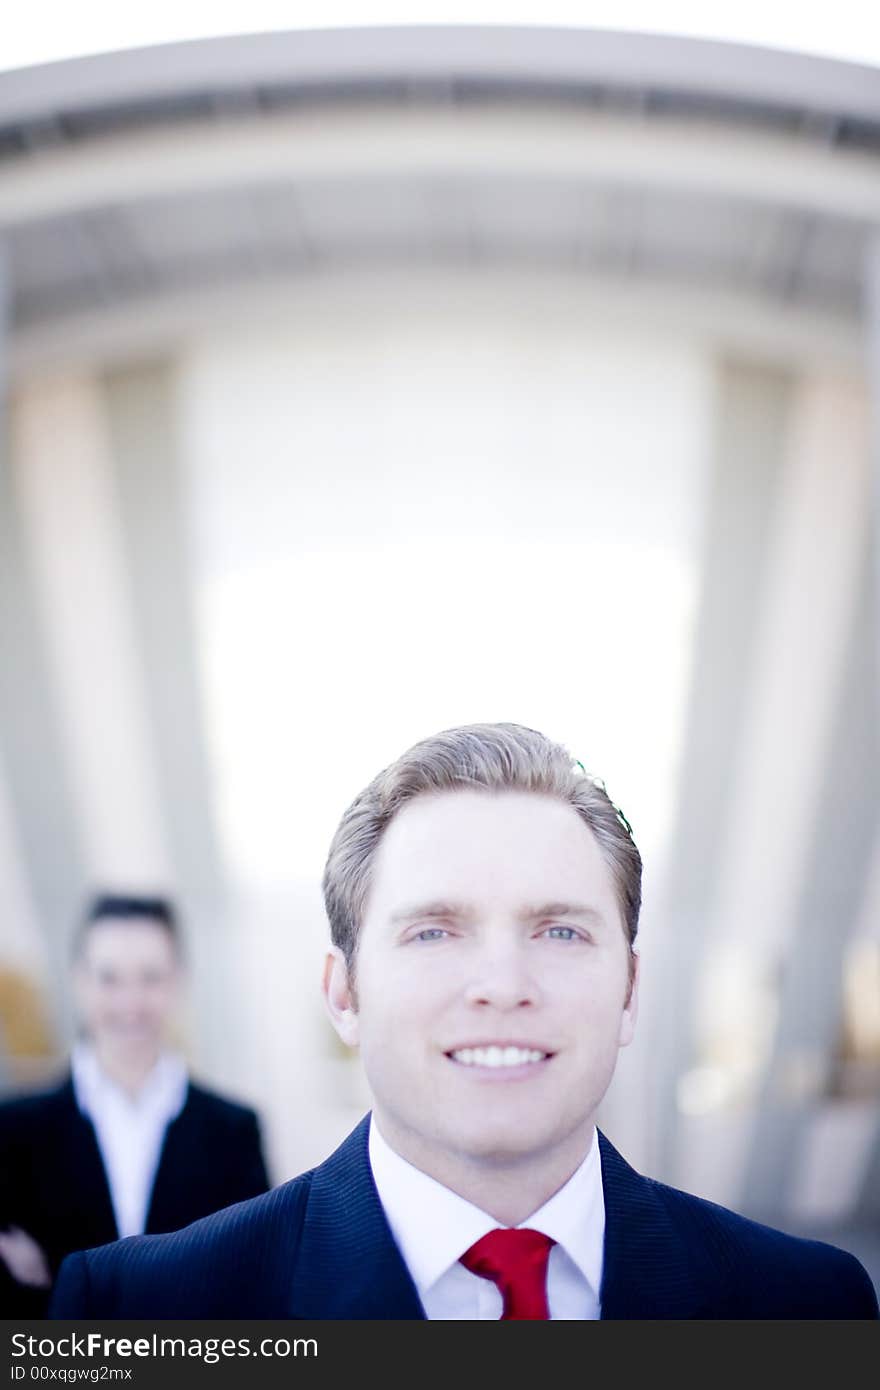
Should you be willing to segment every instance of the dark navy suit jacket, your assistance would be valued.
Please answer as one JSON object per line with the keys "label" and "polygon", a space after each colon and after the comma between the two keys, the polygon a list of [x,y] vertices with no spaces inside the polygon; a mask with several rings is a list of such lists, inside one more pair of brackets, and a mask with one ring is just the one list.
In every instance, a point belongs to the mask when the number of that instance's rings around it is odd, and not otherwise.
{"label": "dark navy suit jacket", "polygon": [[[329,1159],[314,1169],[263,1196],[227,1209],[172,1235],[134,1238],[68,1258],[62,1267],[50,1312],[58,1318],[184,1318],[419,1319],[425,1312],[389,1228],[374,1185],[367,1155],[368,1120],[364,1120]],[[603,1319],[767,1318],[874,1318],[879,1314],[872,1283],[856,1258],[828,1245],[790,1237],[636,1174],[600,1133],[606,1228],[601,1304]]]}
{"label": "dark navy suit jacket", "polygon": [[[19,1225],[36,1239],[46,1253],[53,1275],[68,1253],[119,1239],[108,1184],[94,1126],[78,1108],[70,1076],[50,1092],[16,1098],[0,1104],[0,1226]],[[174,1231],[231,1204],[265,1192],[269,1185],[262,1153],[256,1113],[190,1082],[183,1108],[167,1127],[148,1209],[146,1231],[153,1233]],[[8,1308],[7,1316],[45,1317],[47,1300],[42,1292],[14,1284],[0,1261],[0,1303]]]}

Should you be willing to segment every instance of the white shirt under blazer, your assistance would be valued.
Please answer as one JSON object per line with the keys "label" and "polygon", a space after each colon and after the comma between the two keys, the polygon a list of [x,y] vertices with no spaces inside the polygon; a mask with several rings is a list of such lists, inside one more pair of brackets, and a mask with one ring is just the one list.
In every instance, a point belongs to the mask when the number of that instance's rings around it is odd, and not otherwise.
{"label": "white shirt under blazer", "polygon": [[[369,1159],[376,1188],[395,1241],[408,1268],[429,1320],[500,1320],[503,1298],[493,1282],[467,1270],[459,1261],[469,1247],[501,1223],[400,1157],[383,1138],[373,1115],[370,1122]],[[550,1318],[561,1320],[594,1320],[600,1317],[599,1290],[601,1286],[605,1224],[605,1211],[598,1141],[594,1130],[588,1153],[569,1181],[520,1226],[541,1231],[556,1242],[549,1254],[547,1289]]]}

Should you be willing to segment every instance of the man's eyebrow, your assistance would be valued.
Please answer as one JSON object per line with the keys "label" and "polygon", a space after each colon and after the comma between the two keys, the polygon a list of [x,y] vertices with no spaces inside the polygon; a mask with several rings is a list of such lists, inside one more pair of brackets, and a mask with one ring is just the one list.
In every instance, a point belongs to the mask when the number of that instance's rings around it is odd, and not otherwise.
{"label": "man's eyebrow", "polygon": [[603,914],[595,907],[583,904],[560,901],[555,901],[544,904],[524,907],[518,915],[524,920],[532,920],[551,916],[555,917],[572,916],[599,923],[605,920]]}
{"label": "man's eyebrow", "polygon": [[[602,924],[605,919],[600,910],[590,905],[561,901],[553,901],[542,904],[524,906],[516,915],[523,921],[531,921],[547,917],[573,917]],[[399,910],[392,915],[390,921],[395,924],[413,920],[463,918],[473,914],[474,909],[466,903],[443,900],[433,900]]]}
{"label": "man's eyebrow", "polygon": [[402,909],[392,914],[390,921],[396,923],[417,919],[460,918],[468,915],[472,910],[466,904],[447,901],[436,900]]}

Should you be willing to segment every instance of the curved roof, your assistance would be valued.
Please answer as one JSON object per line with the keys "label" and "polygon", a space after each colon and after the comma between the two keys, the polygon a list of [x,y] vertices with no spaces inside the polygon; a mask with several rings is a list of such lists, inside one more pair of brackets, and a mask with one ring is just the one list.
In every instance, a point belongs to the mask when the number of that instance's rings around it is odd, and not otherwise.
{"label": "curved roof", "polygon": [[0,233],[6,242],[13,327],[17,335],[130,307],[133,332],[146,301],[180,298],[191,291],[263,283],[324,267],[371,262],[539,262],[597,278],[709,290],[854,323],[861,313],[867,246],[880,222],[880,69],[718,42],[582,30],[420,26],[411,28],[341,29],[212,39],[72,60],[0,75]]}
{"label": "curved roof", "polygon": [[103,112],[108,123],[115,109],[120,120],[143,118],[166,103],[191,106],[261,94],[267,101],[282,93],[397,91],[406,82],[426,95],[444,95],[444,84],[457,84],[460,91],[563,93],[597,97],[603,89],[640,93],[648,105],[743,115],[748,108],[788,121],[820,116],[849,129],[880,127],[880,69],[752,46],[664,36],[577,29],[480,26],[415,26],[318,30],[205,39],[63,61],[0,74],[0,128],[22,127],[51,118],[85,124]]}

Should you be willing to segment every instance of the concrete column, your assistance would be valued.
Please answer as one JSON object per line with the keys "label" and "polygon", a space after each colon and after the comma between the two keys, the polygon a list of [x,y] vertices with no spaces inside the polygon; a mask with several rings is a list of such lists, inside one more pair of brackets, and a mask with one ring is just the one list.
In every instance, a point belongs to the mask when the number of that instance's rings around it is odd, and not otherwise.
{"label": "concrete column", "polygon": [[201,1075],[227,1091],[238,1090],[243,1049],[227,885],[216,825],[216,802],[198,671],[197,595],[190,552],[191,542],[185,464],[180,436],[177,374],[173,361],[162,360],[118,368],[103,377],[102,394],[111,443],[112,466],[129,592],[139,649],[141,692],[161,819],[184,926],[194,1011],[193,1060]]}
{"label": "concrete column", "polygon": [[757,634],[772,554],[784,437],[791,406],[792,384],[789,374],[755,365],[728,363],[719,367],[713,468],[706,515],[701,573],[701,594],[681,772],[677,821],[672,841],[663,920],[663,981],[654,989],[660,1003],[656,1029],[658,1153],[653,1172],[668,1181],[693,1184],[698,1189],[719,1166],[716,1143],[707,1161],[686,1162],[683,1155],[701,1151],[700,1135],[693,1132],[702,1122],[679,1114],[679,1089],[699,1058],[695,1003],[714,936],[718,878],[736,807],[730,791],[737,777],[747,720],[746,697],[757,661]]}
{"label": "concrete column", "polygon": [[74,914],[79,911],[85,884],[79,833],[69,782],[27,532],[23,522],[12,421],[13,402],[7,383],[11,297],[3,245],[0,239],[0,650],[0,846],[0,889],[4,906],[0,928],[0,956],[15,966],[25,968],[36,984],[45,986],[60,1039],[70,1012],[66,986],[66,943]]}
{"label": "concrete column", "polygon": [[866,749],[859,763],[858,737],[864,728],[858,642],[862,629],[867,479],[865,399],[859,381],[816,369],[804,375],[792,396],[767,558],[755,609],[750,668],[735,680],[741,707],[739,740],[728,765],[723,817],[717,821],[712,887],[701,924],[700,946],[704,954],[693,989],[694,1053],[678,1135],[677,1183],[728,1205],[767,1211],[785,1204],[785,1171],[790,1170],[795,1133],[780,1115],[800,1116],[803,1096],[784,1108],[778,1094],[809,1086],[805,1071],[820,1074],[832,1043],[841,956],[854,919],[847,891],[862,880],[860,834],[837,835],[845,809],[829,831],[827,808],[831,803],[868,809],[861,773],[869,767]]}
{"label": "concrete column", "polygon": [[[880,232],[869,243],[865,271],[866,334],[866,358],[870,419],[871,504],[869,546],[871,550],[873,603],[868,639],[873,642],[873,656],[875,679],[875,719],[880,724]],[[880,1220],[880,1113],[875,1119],[872,1145],[856,1203],[856,1218],[876,1225]],[[880,825],[878,825],[874,850],[872,875],[866,895],[861,927],[862,935],[874,937],[880,932]]]}
{"label": "concrete column", "polygon": [[100,385],[89,375],[77,373],[39,381],[18,392],[13,419],[16,483],[31,562],[64,745],[63,761],[71,780],[86,867],[92,884],[131,890],[160,890],[168,886],[170,871],[142,690],[142,674],[111,464],[110,446]]}

